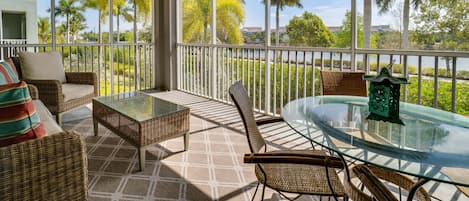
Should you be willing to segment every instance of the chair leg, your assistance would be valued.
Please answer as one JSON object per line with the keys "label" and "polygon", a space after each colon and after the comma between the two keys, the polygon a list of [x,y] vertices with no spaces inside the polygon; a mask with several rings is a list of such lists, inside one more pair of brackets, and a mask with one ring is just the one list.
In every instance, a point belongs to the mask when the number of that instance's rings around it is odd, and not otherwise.
{"label": "chair leg", "polygon": [[254,201],[254,199],[258,190],[260,183],[258,182],[253,196],[251,200],[252,201]]}
{"label": "chair leg", "polygon": [[266,186],[267,185],[263,185],[262,193],[261,200],[263,201],[264,199],[265,192]]}
{"label": "chair leg", "polygon": [[60,113],[58,113],[54,116],[56,116],[56,121],[60,127],[61,125],[62,127],[62,114]]}

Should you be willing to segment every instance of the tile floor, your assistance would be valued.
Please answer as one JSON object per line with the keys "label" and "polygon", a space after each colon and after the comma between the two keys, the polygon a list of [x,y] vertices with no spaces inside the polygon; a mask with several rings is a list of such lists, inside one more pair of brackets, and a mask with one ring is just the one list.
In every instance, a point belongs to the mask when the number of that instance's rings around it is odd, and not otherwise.
{"label": "tile floor", "polygon": [[[93,136],[91,112],[89,108],[84,107],[64,115],[63,128],[78,130],[86,141],[89,166],[89,184],[90,200],[192,200],[202,201],[215,200],[250,200],[257,184],[252,165],[243,163],[242,155],[249,152],[241,121],[235,108],[231,106],[181,92],[174,91],[152,94],[161,98],[191,107],[191,132],[189,150],[183,152],[183,142],[182,138],[170,140],[148,148],[146,159],[146,166],[144,172],[138,172],[138,159],[136,149],[108,130],[100,126],[98,138]],[[271,149],[307,149],[311,147],[310,143],[292,132],[287,125],[280,123],[261,128]],[[435,183],[429,183],[425,187],[432,194],[442,200],[469,200],[453,186]],[[268,190],[265,200],[281,200],[278,193]],[[315,197],[304,196],[299,200],[320,200]],[[261,200],[258,195],[255,200]]]}

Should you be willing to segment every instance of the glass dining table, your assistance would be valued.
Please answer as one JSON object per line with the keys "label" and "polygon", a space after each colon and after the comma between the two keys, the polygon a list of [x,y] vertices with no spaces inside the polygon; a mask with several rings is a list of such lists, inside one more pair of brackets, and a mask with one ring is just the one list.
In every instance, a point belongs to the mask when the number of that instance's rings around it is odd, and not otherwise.
{"label": "glass dining table", "polygon": [[434,181],[469,187],[469,118],[464,116],[424,106],[401,102],[399,116],[404,125],[380,121],[368,120],[368,97],[342,96],[316,96],[298,99],[290,102],[283,107],[282,116],[289,126],[302,136],[310,141],[333,151],[345,157],[386,169],[399,172],[420,178],[409,193],[408,200],[411,200],[416,190],[422,185],[429,181]]}

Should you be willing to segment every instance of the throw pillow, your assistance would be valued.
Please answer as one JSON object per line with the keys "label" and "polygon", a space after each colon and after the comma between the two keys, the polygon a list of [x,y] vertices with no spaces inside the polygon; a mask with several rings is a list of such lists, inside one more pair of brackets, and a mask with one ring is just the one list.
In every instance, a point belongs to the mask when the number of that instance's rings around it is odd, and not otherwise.
{"label": "throw pillow", "polygon": [[12,84],[0,85],[0,147],[9,145],[32,139],[43,137],[45,134],[45,130],[43,126],[40,122],[39,115],[36,113],[35,108],[29,93],[27,85],[23,80],[22,82]]}
{"label": "throw pillow", "polygon": [[22,74],[23,79],[28,80],[58,80],[62,83],[66,83],[66,78],[63,64],[61,55],[57,52],[42,52],[38,53],[28,52],[20,52],[19,54],[20,60],[20,64],[23,75]]}
{"label": "throw pillow", "polygon": [[4,61],[0,61],[0,85],[8,84],[17,83],[19,82],[18,75],[15,68],[8,62]]}
{"label": "throw pillow", "polygon": [[20,66],[20,62],[19,57],[9,57],[6,61],[16,70],[18,77],[21,81],[22,78],[22,72]]}

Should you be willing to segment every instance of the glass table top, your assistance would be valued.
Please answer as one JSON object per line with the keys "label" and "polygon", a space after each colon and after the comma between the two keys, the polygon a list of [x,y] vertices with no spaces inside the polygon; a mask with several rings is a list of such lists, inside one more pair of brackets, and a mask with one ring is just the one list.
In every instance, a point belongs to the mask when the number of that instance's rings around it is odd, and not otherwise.
{"label": "glass table top", "polygon": [[400,118],[404,123],[404,125],[366,119],[368,112],[368,97],[340,96],[316,96],[295,100],[284,106],[282,113],[284,120],[295,130],[304,137],[316,143],[326,147],[348,157],[388,169],[423,178],[465,186],[469,186],[469,118],[452,113],[428,107],[400,102]]}
{"label": "glass table top", "polygon": [[94,100],[109,107],[126,116],[140,122],[156,118],[178,112],[184,110],[188,110],[189,108],[173,103],[151,96],[142,92],[134,91],[110,96],[105,96],[94,98]]}

